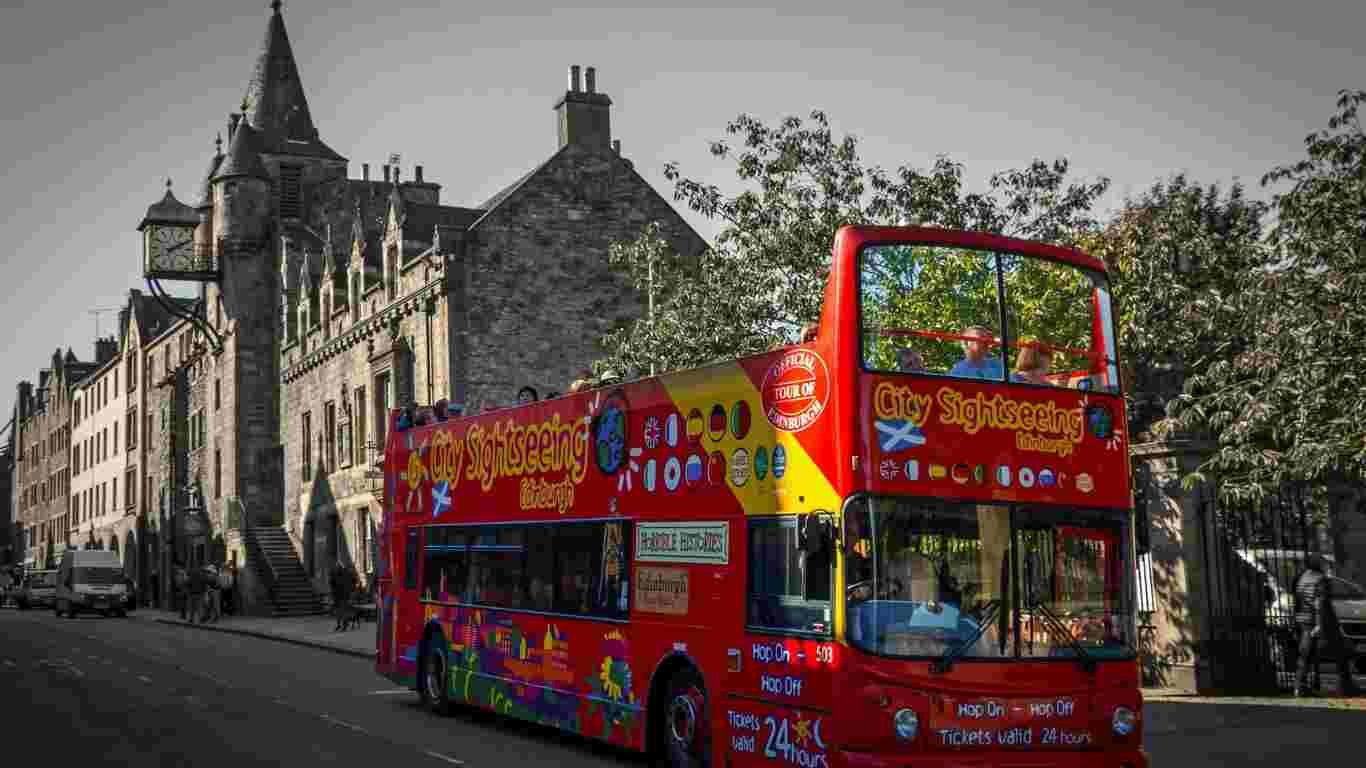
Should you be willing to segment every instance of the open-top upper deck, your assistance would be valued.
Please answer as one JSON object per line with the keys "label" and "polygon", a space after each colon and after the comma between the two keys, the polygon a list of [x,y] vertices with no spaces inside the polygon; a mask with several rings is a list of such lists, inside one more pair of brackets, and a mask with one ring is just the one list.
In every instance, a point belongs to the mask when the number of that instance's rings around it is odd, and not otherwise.
{"label": "open-top upper deck", "polygon": [[[546,520],[564,517],[678,516],[683,509],[768,514],[837,513],[843,499],[860,491],[937,497],[1127,507],[1129,491],[1123,417],[1102,264],[1076,251],[988,235],[919,228],[846,228],[837,236],[821,322],[815,340],[762,354],[487,413],[389,432],[385,488],[397,514],[436,519]],[[1037,312],[1039,329],[1059,328],[1072,335],[1051,347],[1080,352],[1044,384],[986,380],[949,371],[897,371],[895,349],[884,342],[914,331],[942,348],[925,347],[923,357],[938,359],[964,344],[961,330],[924,311],[924,291],[899,304],[884,300],[883,316],[870,315],[869,259],[897,257],[913,288],[952,289],[934,273],[935,259],[963,259],[978,272],[958,274],[963,286],[989,266],[993,289],[964,311],[995,307],[1003,318],[991,341],[999,350],[1030,345],[1010,330],[1029,313],[1012,312],[1001,273],[1010,268],[1045,287],[1049,278],[1090,291],[1081,305]],[[1010,262],[996,254],[1039,259],[1064,271],[1030,273],[1032,262]],[[894,328],[897,311],[923,327]],[[1075,388],[1083,379],[1095,389]]]}

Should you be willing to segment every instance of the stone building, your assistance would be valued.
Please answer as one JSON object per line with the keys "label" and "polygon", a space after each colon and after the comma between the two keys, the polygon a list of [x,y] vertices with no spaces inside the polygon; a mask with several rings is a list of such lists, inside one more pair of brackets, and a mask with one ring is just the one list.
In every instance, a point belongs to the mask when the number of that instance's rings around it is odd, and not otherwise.
{"label": "stone building", "polygon": [[647,223],[657,220],[680,253],[697,254],[704,242],[624,158],[610,131],[610,98],[597,91],[595,69],[571,68],[569,88],[555,106],[558,147],[528,173],[489,200],[472,208],[440,204],[440,186],[425,181],[420,165],[412,182],[400,180],[400,168],[385,166],[383,182],[353,189],[349,232],[325,231],[319,240],[302,234],[287,240],[282,265],[283,360],[286,523],[310,576],[321,586],[332,563],[341,558],[367,578],[374,558],[374,525],[380,512],[369,476],[383,442],[385,415],[391,405],[448,399],[473,411],[513,404],[517,389],[528,384],[542,394],[562,390],[602,351],[597,342],[608,329],[639,315],[640,305],[629,285],[607,265],[609,244],[634,238]]}
{"label": "stone building", "polygon": [[12,499],[17,529],[25,549],[16,560],[30,568],[55,567],[60,555],[69,545],[69,495],[70,491],[69,448],[71,440],[70,419],[72,396],[75,385],[101,363],[99,355],[112,356],[113,346],[97,346],[97,363],[80,362],[69,348],[64,355],[60,349],[53,353],[50,367],[39,370],[36,389],[32,382],[25,380],[18,383],[13,429],[15,449]]}
{"label": "stone building", "polygon": [[5,436],[4,441],[0,443],[0,567],[12,566],[15,562],[17,553],[21,545],[14,519],[13,493],[14,471],[14,452],[12,422],[10,422],[7,429],[0,430]]}
{"label": "stone building", "polygon": [[70,450],[71,471],[69,537],[74,547],[119,550],[121,537],[131,526],[134,520],[125,518],[130,511],[125,503],[125,458],[131,433],[127,432],[126,397],[123,356],[119,351],[118,335],[96,340],[101,365],[74,386],[70,419],[72,438]]}

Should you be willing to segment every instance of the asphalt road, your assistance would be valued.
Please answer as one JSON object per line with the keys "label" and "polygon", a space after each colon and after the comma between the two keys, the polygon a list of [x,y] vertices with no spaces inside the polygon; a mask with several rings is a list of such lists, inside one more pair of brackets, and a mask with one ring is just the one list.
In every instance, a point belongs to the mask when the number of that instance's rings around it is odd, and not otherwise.
{"label": "asphalt road", "polygon": [[[193,765],[199,768],[320,764],[489,767],[526,766],[645,768],[643,758],[561,733],[464,709],[444,719],[419,708],[414,692],[397,689],[375,675],[365,659],[255,638],[127,619],[56,619],[50,611],[0,610],[0,728],[12,757],[31,752],[19,744],[38,745],[38,755],[59,756],[61,764],[114,765]],[[1156,766],[1284,765],[1288,762],[1335,765],[1360,738],[1366,707],[1352,711],[1303,707],[1283,700],[1259,706],[1205,702],[1151,701],[1145,708],[1145,744]]]}
{"label": "asphalt road", "polygon": [[50,611],[0,609],[0,723],[10,757],[36,753],[66,765],[193,765],[197,768],[328,764],[368,766],[401,764],[413,768],[508,766],[644,766],[640,757],[555,732],[465,710],[444,719],[419,708],[415,692],[398,690],[375,674],[367,660],[259,639],[132,620],[88,616],[57,620]]}

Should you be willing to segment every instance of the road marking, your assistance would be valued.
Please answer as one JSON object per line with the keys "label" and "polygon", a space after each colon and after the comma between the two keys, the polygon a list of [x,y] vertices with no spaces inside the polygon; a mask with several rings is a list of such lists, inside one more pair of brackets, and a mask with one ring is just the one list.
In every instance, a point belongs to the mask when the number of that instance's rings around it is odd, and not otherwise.
{"label": "road marking", "polygon": [[16,664],[13,660],[9,659],[4,659],[3,663],[7,667],[11,668],[15,668]]}
{"label": "road marking", "polygon": [[367,731],[361,727],[332,717],[326,714],[321,714],[320,717],[325,721],[348,729],[362,734],[369,735]]}
{"label": "road marking", "polygon": [[138,678],[141,682],[149,684],[153,681],[150,677],[143,675],[139,675]]}
{"label": "road marking", "polygon": [[412,693],[407,689],[394,689],[390,690],[386,690],[370,691],[367,695],[377,696],[378,695],[404,695]]}
{"label": "road marking", "polygon": [[437,759],[444,761],[453,765],[461,766],[465,765],[464,761],[432,751],[426,750],[424,754]]}

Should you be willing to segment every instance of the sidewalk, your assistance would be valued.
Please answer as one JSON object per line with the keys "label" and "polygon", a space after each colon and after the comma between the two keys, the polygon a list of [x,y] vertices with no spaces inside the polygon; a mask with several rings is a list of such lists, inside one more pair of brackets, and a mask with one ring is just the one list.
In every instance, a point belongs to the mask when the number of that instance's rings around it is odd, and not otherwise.
{"label": "sidewalk", "polygon": [[354,628],[343,632],[332,631],[336,620],[330,615],[276,618],[224,616],[219,622],[206,624],[182,621],[178,613],[143,608],[128,614],[130,618],[164,624],[254,637],[321,649],[368,659],[374,659],[376,626],[374,622],[363,622]]}

